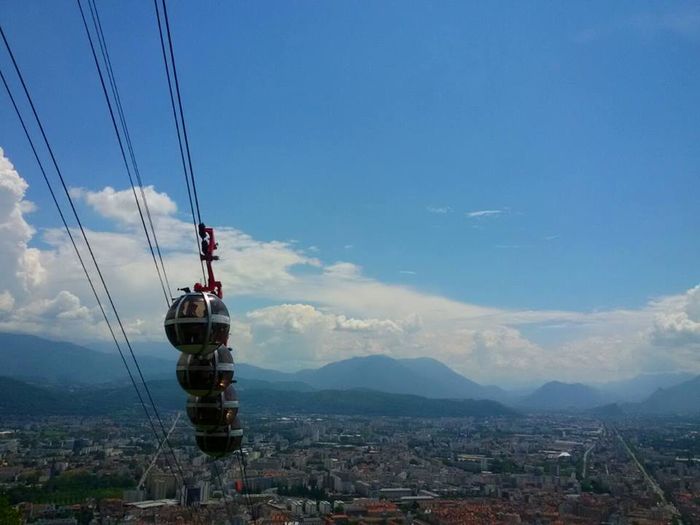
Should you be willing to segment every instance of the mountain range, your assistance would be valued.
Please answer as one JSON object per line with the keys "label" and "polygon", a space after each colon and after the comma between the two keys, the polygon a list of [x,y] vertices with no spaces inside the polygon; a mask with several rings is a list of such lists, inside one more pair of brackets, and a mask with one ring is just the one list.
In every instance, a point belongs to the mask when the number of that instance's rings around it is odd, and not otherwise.
{"label": "mountain range", "polygon": [[[455,400],[433,399],[418,396],[357,389],[349,390],[295,391],[293,395],[282,389],[267,388],[263,385],[244,382],[238,389],[242,404],[249,413],[279,413],[353,415],[431,417],[473,417],[518,416],[517,412],[497,402],[488,400]],[[142,409],[131,385],[117,386],[94,385],[73,389],[66,389],[51,385],[38,385],[7,377],[0,377],[0,414],[4,416],[30,414],[34,416],[51,415],[110,415],[140,413]],[[158,407],[167,410],[183,410],[187,396],[180,388],[175,378],[147,381],[152,398]]]}
{"label": "mountain range", "polygon": [[[474,400],[495,400],[521,410],[587,410],[616,403],[626,411],[642,411],[654,413],[681,412],[700,412],[700,379],[689,374],[649,374],[614,383],[590,385],[552,381],[524,395],[518,395],[494,386],[481,385],[459,374],[437,360],[430,358],[396,359],[381,355],[348,359],[328,364],[317,369],[307,369],[292,373],[271,370],[243,363],[236,363],[236,374],[242,389],[279,393],[291,391],[309,394],[321,391],[380,391],[384,393],[433,399]],[[1,375],[49,387],[70,385],[72,389],[84,386],[121,387],[128,378],[119,354],[94,351],[71,343],[52,341],[29,335],[0,333]],[[173,349],[171,360],[145,355],[141,350],[137,353],[142,372],[147,379],[173,379],[176,353]]]}
{"label": "mountain range", "polygon": [[372,389],[393,393],[415,395],[431,398],[482,399],[494,399],[499,400],[506,396],[506,392],[496,387],[483,386],[457,373],[439,361],[430,358],[396,359],[381,355],[357,357],[328,364],[317,369],[307,369],[291,374],[271,373],[267,370],[251,367],[245,367],[240,370],[241,377],[278,381],[300,381],[318,389]]}
{"label": "mountain range", "polygon": [[517,401],[518,405],[529,408],[549,410],[579,410],[591,408],[599,405],[603,405],[606,401],[605,395],[600,391],[592,387],[579,383],[564,383],[557,381],[552,381],[543,385],[530,394]]}

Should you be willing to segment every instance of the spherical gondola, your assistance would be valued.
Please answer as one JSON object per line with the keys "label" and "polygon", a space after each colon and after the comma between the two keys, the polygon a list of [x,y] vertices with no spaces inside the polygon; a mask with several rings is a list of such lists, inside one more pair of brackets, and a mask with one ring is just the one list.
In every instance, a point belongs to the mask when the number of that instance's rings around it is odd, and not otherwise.
{"label": "spherical gondola", "polygon": [[187,402],[187,413],[189,418],[196,428],[201,429],[213,429],[232,424],[237,416],[239,405],[237,393],[233,386],[231,385],[222,392],[213,396],[201,397],[190,396]]}
{"label": "spherical gondola", "polygon": [[231,352],[227,347],[222,345],[210,355],[206,356],[188,354],[182,353],[177,364],[177,378],[180,385],[189,395],[200,397],[210,396],[223,391],[233,382],[234,370],[234,364]]}
{"label": "spherical gondola", "polygon": [[221,427],[211,430],[196,430],[196,442],[201,451],[210,456],[215,457],[222,457],[232,453],[241,447],[243,432],[239,418],[237,416],[230,426]]}
{"label": "spherical gondola", "polygon": [[227,342],[230,326],[230,319],[228,310],[222,300],[214,294],[206,292],[185,293],[174,301],[167,313],[164,325],[166,334],[170,342],[175,348],[184,353],[198,355],[208,355]]}

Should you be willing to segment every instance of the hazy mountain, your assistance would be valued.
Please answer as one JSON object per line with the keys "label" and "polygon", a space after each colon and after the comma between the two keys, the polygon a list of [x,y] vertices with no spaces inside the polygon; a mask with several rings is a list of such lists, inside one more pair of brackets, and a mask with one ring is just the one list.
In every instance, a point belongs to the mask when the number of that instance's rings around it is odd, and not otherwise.
{"label": "hazy mountain", "polygon": [[666,388],[677,385],[694,377],[693,374],[678,372],[665,373],[643,374],[629,379],[601,384],[596,386],[613,400],[627,402],[638,402],[644,400],[660,388]]}
{"label": "hazy mountain", "polygon": [[[0,333],[0,361],[2,365],[0,371],[4,376],[58,384],[76,385],[105,383],[127,379],[127,373],[119,354],[115,352],[109,354],[95,351],[71,343],[54,341],[23,334]],[[174,362],[137,354],[139,365],[145,377],[162,377],[174,373]],[[126,347],[124,347],[125,356],[131,366],[133,363]]]}
{"label": "hazy mountain", "polygon": [[295,374],[282,372],[264,368],[244,363],[239,363],[237,362],[235,366],[237,376],[240,378],[270,382],[289,382],[298,381],[299,379]]}
{"label": "hazy mountain", "polygon": [[250,379],[238,376],[236,384],[236,388],[240,391],[251,390],[258,390],[262,389],[267,390],[303,392],[309,392],[317,390],[309,385],[300,381],[269,381],[257,379]]}
{"label": "hazy mountain", "polygon": [[358,357],[331,363],[316,369],[301,370],[295,374],[297,378],[317,388],[328,389],[375,388],[386,392],[418,394],[419,392],[424,393],[426,387],[430,388],[427,380],[396,360],[385,356],[377,355],[376,356]]}
{"label": "hazy mountain", "polygon": [[593,408],[605,404],[606,399],[603,393],[589,386],[578,383],[564,383],[556,381],[552,381],[543,385],[532,393],[521,400],[519,404],[525,407],[536,409],[553,410],[564,410],[571,409],[580,410]]}
{"label": "hazy mountain", "polygon": [[[167,339],[163,341],[131,341],[132,347],[137,356],[149,356],[167,360],[177,359],[178,351],[171,346]],[[113,341],[93,341],[82,345],[88,348],[104,353],[115,353],[115,346]]]}
{"label": "hazy mountain", "polygon": [[[346,414],[386,416],[441,417],[469,417],[512,416],[518,413],[494,401],[457,400],[439,400],[420,397],[365,390],[323,391],[311,392],[288,392],[257,387],[252,389],[242,388],[239,393],[242,407],[242,415],[253,412],[327,414]],[[53,386],[35,386],[15,379],[0,377],[0,412],[4,415],[92,415],[121,413],[142,414],[142,409],[131,385],[116,387],[85,387],[73,391]],[[155,403],[161,408],[167,410],[183,410],[187,397],[174,379],[149,381],[148,385]]]}
{"label": "hazy mountain", "polygon": [[659,389],[637,407],[642,411],[651,413],[696,414],[700,414],[700,375],[680,384],[664,389]]}
{"label": "hazy mountain", "polygon": [[[329,364],[319,369],[288,373],[263,368],[243,363],[236,363],[236,373],[238,379],[268,382],[267,387],[274,383],[284,383],[274,389],[306,391],[316,389],[348,389],[365,388],[393,393],[412,394],[434,398],[480,398],[503,397],[501,391],[495,387],[484,387],[458,374],[440,362],[429,358],[396,360],[386,356],[370,356],[350,359]],[[123,363],[116,352],[99,352],[71,343],[52,341],[29,335],[0,333],[0,358],[4,364],[2,373],[8,377],[64,385],[85,385],[125,381],[127,377]],[[143,349],[134,347],[142,371],[147,378],[163,377],[168,378],[174,376],[175,363],[178,353],[173,351],[170,359],[161,359],[140,353]],[[124,348],[128,363],[132,364],[128,351]]]}
{"label": "hazy mountain", "polygon": [[358,357],[332,363],[315,370],[303,370],[294,374],[296,378],[318,389],[351,389],[364,388],[393,393],[418,395],[431,398],[452,398],[456,399],[475,398],[491,398],[498,389],[491,387],[484,387],[458,374],[440,362],[430,358],[408,359],[395,359],[381,355],[374,356]]}
{"label": "hazy mountain", "polygon": [[[430,358],[396,359],[379,355],[353,358],[328,364],[319,368],[290,373],[271,370],[243,363],[236,363],[236,375],[241,390],[312,392],[316,390],[350,390],[365,389],[437,399],[491,399],[526,408],[544,410],[590,409],[614,402],[628,402],[649,397],[645,402],[628,408],[656,412],[691,412],[697,396],[693,397],[692,381],[683,383],[687,373],[647,374],[631,379],[600,385],[596,388],[578,383],[574,384],[551,382],[516,400],[514,395],[494,386],[483,386],[459,374],[437,360]],[[113,384],[122,387],[128,380],[124,366],[117,352],[100,352],[66,342],[51,341],[32,335],[0,333],[0,358],[3,365],[0,372],[5,376],[48,386],[55,385],[72,388],[81,386]],[[134,347],[144,376],[149,379],[165,378],[174,383],[174,371],[178,354],[174,349],[166,360],[143,354],[145,345]],[[128,351],[124,348],[129,364],[132,364]]]}
{"label": "hazy mountain", "polygon": [[313,392],[296,392],[292,395],[280,391],[264,390],[252,390],[241,394],[241,404],[254,410],[264,410],[274,412],[317,414],[333,414],[377,416],[446,417],[473,417],[516,416],[517,412],[495,401],[466,399],[462,400],[448,399],[433,399],[412,395],[387,393],[370,390],[356,389],[358,390],[325,390]]}
{"label": "hazy mountain", "polygon": [[450,393],[447,397],[470,398],[478,398],[502,400],[508,397],[508,393],[499,387],[481,385],[463,376],[436,359],[424,358],[400,359],[398,361],[406,366],[414,372],[440,385],[443,390]]}

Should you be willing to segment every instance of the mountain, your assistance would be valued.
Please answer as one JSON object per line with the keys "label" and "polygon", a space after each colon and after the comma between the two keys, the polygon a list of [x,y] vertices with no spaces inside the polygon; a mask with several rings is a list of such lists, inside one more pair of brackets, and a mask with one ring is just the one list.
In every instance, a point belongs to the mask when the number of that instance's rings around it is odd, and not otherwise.
{"label": "mountain", "polygon": [[543,385],[532,393],[521,400],[518,404],[524,407],[535,409],[552,410],[567,410],[572,409],[577,410],[590,409],[605,404],[606,399],[603,393],[589,386],[578,383],[564,383],[556,381],[552,381]]}
{"label": "mountain", "polygon": [[436,359],[421,357],[423,358],[401,359],[397,360],[406,366],[416,373],[425,377],[437,385],[441,385],[441,387],[445,392],[451,394],[446,397],[491,399],[501,401],[508,397],[508,393],[499,387],[481,385],[463,376]]}
{"label": "mountain", "polygon": [[700,414],[700,375],[692,379],[671,387],[663,389],[659,389],[655,392],[647,399],[636,407],[643,412],[652,413],[681,414]]}
{"label": "mountain", "polygon": [[[1,373],[5,376],[55,384],[66,384],[71,385],[108,383],[127,379],[126,371],[120,356],[116,353],[109,354],[95,351],[72,343],[53,341],[30,335],[6,333],[0,333],[0,361],[2,365]],[[174,374],[174,362],[137,354],[141,370],[145,377],[153,378]],[[133,364],[127,347],[122,348],[130,364]]]}
{"label": "mountain", "polygon": [[238,391],[253,390],[271,390],[291,392],[308,392],[315,391],[316,389],[305,383],[298,381],[268,381],[257,379],[252,379],[242,378],[239,376],[237,380],[236,387]]}
{"label": "mountain", "polygon": [[[505,399],[506,393],[496,387],[484,387],[460,375],[438,361],[430,358],[394,359],[387,356],[369,356],[349,359],[332,363],[317,369],[288,373],[263,368],[243,363],[236,363],[236,376],[242,381],[264,381],[267,389],[302,391],[330,389],[341,390],[362,388],[400,394],[412,394],[431,398],[478,399]],[[19,379],[58,385],[91,385],[122,382],[128,378],[118,353],[99,352],[75,344],[44,339],[32,335],[0,333],[0,358],[3,364],[2,375]],[[145,378],[168,378],[173,376],[178,353],[172,350],[170,359],[163,359],[143,354],[145,346],[133,346]],[[123,348],[127,361],[132,364],[128,349]]]}
{"label": "mountain", "polygon": [[596,385],[600,390],[604,392],[612,399],[623,402],[638,402],[646,399],[658,389],[671,387],[693,378],[693,374],[681,372],[672,372],[668,373],[650,373],[639,375],[633,378]]}
{"label": "mountain", "polygon": [[[381,354],[338,361],[319,368],[290,373],[267,369],[243,363],[236,363],[236,375],[241,390],[256,390],[284,392],[310,392],[328,390],[373,390],[392,394],[413,395],[435,399],[490,399],[518,407],[541,410],[586,410],[622,401],[621,409],[660,413],[670,407],[671,411],[692,412],[692,387],[685,386],[677,399],[673,397],[688,375],[681,373],[647,374],[623,381],[591,386],[553,382],[544,385],[522,398],[496,387],[481,385],[457,373],[441,362],[431,358],[395,359]],[[0,333],[0,358],[2,375],[40,385],[76,388],[100,385],[104,387],[110,384],[118,388],[128,381],[124,366],[117,352],[100,352],[67,342],[53,341],[25,334]],[[169,358],[163,359],[144,354],[149,344],[143,343],[134,347],[143,374],[148,380],[166,378],[172,382],[178,353],[171,349]],[[128,363],[132,364],[128,350],[124,348]],[[153,343],[166,355],[160,343]],[[645,399],[644,403],[633,403]]]}
{"label": "mountain", "polygon": [[313,392],[297,392],[292,395],[280,391],[264,390],[253,390],[241,394],[241,404],[254,410],[289,413],[345,415],[429,417],[473,417],[518,416],[517,412],[495,401],[466,399],[462,400],[448,399],[434,399],[404,394],[394,394],[370,390],[355,389],[357,390],[325,390]]}
{"label": "mountain", "polygon": [[[266,389],[257,384],[254,388],[241,388],[239,394],[243,410],[251,412],[314,414],[432,417],[471,417],[516,416],[515,411],[493,401],[457,400],[439,400],[420,397],[364,390],[297,392],[291,393],[280,390]],[[38,415],[64,415],[141,414],[141,408],[131,385],[104,388],[92,386],[74,390],[67,390],[57,387],[35,386],[15,379],[0,377],[0,413],[6,416],[27,414]],[[175,379],[148,381],[149,388],[155,403],[161,408],[167,410],[183,410],[186,398]]]}
{"label": "mountain", "polygon": [[418,395],[431,398],[447,398],[460,399],[471,398],[484,399],[493,397],[495,387],[484,387],[458,374],[440,362],[430,358],[408,359],[395,359],[382,355],[374,355],[347,359],[329,364],[317,369],[299,371],[294,375],[297,379],[318,389],[369,389],[392,393]]}
{"label": "mountain", "polygon": [[244,363],[236,362],[236,373],[238,377],[253,380],[258,380],[270,382],[290,382],[299,380],[294,373],[287,373],[269,369],[267,369]]}

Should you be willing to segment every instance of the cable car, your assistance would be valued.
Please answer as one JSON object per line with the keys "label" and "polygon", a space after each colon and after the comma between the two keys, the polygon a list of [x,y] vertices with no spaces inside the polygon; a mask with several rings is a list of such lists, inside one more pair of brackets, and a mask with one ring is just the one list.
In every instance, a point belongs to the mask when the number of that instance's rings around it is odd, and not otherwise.
{"label": "cable car", "polygon": [[196,430],[196,442],[201,451],[210,456],[218,458],[232,453],[241,447],[243,432],[239,418],[237,416],[231,425],[210,430],[200,429]]}
{"label": "cable car", "polygon": [[224,303],[218,296],[208,292],[191,292],[183,295],[174,301],[167,313],[164,324],[167,338],[174,347],[183,353],[197,355],[208,355],[227,342],[230,326],[230,320],[229,313]]}
{"label": "cable car", "polygon": [[177,364],[177,378],[180,385],[189,395],[200,397],[210,396],[223,391],[233,382],[234,370],[234,363],[230,349],[223,345],[208,356],[195,355],[182,353]]}
{"label": "cable car", "polygon": [[189,396],[187,403],[187,414],[193,424],[199,429],[213,429],[232,424],[237,415],[239,407],[239,402],[236,390],[231,384],[222,392],[213,396],[203,397],[199,397]]}

